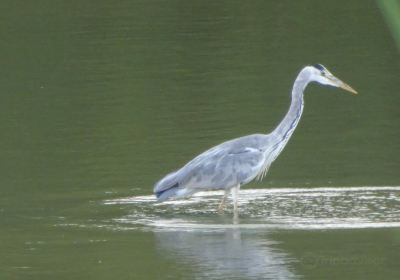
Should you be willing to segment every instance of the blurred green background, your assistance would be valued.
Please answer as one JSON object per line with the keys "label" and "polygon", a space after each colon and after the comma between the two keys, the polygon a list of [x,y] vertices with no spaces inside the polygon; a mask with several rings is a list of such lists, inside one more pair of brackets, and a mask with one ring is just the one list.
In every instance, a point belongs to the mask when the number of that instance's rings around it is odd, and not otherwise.
{"label": "blurred green background", "polygon": [[[359,96],[351,96],[338,89],[311,84],[306,90],[304,115],[293,137],[262,183],[250,184],[247,188],[334,186],[373,186],[400,185],[399,52],[376,2],[372,1],[153,1],[1,1],[0,6],[0,132],[0,201],[1,251],[0,276],[5,279],[70,279],[86,273],[85,279],[105,279],[112,276],[122,279],[132,279],[131,268],[142,277],[157,273],[151,269],[158,266],[170,271],[170,277],[188,279],[190,272],[165,264],[174,261],[154,258],[152,233],[130,232],[138,246],[131,245],[132,239],[105,231],[62,229],[54,226],[61,222],[83,225],[90,220],[108,220],[127,210],[103,208],[101,201],[110,197],[151,194],[153,183],[206,149],[227,139],[258,132],[267,133],[277,125],[288,109],[291,86],[299,70],[307,64],[321,63],[359,92]],[[121,245],[113,256],[114,264],[96,271],[89,254],[100,254],[104,248],[74,251],[74,243],[93,235],[106,237]],[[46,250],[29,250],[27,243],[44,239],[50,244]],[[120,275],[116,274],[116,265],[122,263]],[[135,265],[134,259],[142,259],[142,265]],[[133,249],[137,255],[126,259]]]}

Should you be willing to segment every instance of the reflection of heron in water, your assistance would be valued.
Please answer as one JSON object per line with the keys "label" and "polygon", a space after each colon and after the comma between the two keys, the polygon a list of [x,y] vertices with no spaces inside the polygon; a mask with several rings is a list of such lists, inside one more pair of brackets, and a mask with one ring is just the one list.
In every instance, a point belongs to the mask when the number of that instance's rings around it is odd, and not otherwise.
{"label": "reflection of heron in water", "polygon": [[167,175],[155,185],[154,190],[159,202],[172,198],[180,198],[187,197],[199,191],[212,190],[225,190],[225,194],[218,210],[222,211],[227,195],[233,189],[234,217],[238,217],[237,197],[240,186],[248,183],[256,178],[261,179],[265,176],[270,166],[284,148],[294,131],[300,119],[303,109],[303,93],[306,86],[311,82],[316,82],[325,85],[340,87],[352,93],[357,93],[351,87],[334,76],[322,65],[318,64],[303,68],[297,77],[293,85],[291,105],[286,115],[279,125],[270,134],[254,134],[234,139],[218,145],[206,151],[195,158],[180,169]]}
{"label": "reflection of heron in water", "polygon": [[190,266],[196,275],[183,278],[216,279],[297,279],[298,277],[292,272],[290,268],[293,261],[288,255],[279,248],[275,248],[276,242],[265,239],[265,232],[260,237],[254,232],[241,232],[240,228],[235,228],[216,232],[198,231],[156,231],[157,246],[164,255],[169,259],[173,259],[180,263],[185,267]]}

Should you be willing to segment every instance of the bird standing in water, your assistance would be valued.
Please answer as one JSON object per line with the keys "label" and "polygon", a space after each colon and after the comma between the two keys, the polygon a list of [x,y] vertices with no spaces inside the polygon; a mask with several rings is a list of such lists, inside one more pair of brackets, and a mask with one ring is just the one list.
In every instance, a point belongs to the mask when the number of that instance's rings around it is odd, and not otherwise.
{"label": "bird standing in water", "polygon": [[225,193],[218,208],[219,213],[223,210],[227,196],[232,190],[234,209],[234,217],[238,218],[238,194],[240,187],[255,179],[261,180],[266,174],[272,163],[283,150],[297,126],[302,114],[304,106],[303,94],[306,87],[310,82],[316,82],[322,84],[341,88],[352,93],[357,94],[354,89],[334,76],[321,63],[311,66],[307,66],[302,69],[295,80],[292,91],[290,108],[280,124],[269,134],[254,134],[241,137],[224,142],[200,154],[181,168],[167,175],[155,184],[154,191],[159,203],[169,199],[186,198],[199,191],[216,190],[224,190]]}

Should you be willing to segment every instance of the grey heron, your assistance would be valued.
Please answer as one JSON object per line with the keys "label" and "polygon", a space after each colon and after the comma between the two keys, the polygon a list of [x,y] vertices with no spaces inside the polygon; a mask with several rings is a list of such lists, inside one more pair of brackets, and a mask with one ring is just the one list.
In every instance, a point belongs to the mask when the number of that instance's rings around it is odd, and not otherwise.
{"label": "grey heron", "polygon": [[238,192],[240,187],[255,179],[262,180],[272,163],[284,149],[299,122],[304,108],[303,93],[307,85],[311,82],[316,82],[322,84],[341,88],[352,93],[357,94],[355,90],[345,83],[334,76],[322,64],[316,64],[312,66],[307,66],[302,69],[295,80],[292,91],[290,108],[283,119],[275,129],[268,134],[254,134],[241,137],[224,142],[200,154],[181,168],[167,175],[155,184],[154,191],[158,202],[162,202],[168,199],[186,198],[199,191],[216,190],[225,190],[224,195],[218,209],[219,213],[223,210],[227,196],[232,191],[234,210],[234,217],[238,217]]}

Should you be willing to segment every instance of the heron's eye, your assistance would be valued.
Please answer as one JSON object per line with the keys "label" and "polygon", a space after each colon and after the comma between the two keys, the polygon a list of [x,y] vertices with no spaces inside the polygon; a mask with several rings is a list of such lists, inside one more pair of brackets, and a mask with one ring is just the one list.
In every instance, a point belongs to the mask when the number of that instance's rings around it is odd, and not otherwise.
{"label": "heron's eye", "polygon": [[324,76],[327,74],[323,71],[321,71],[321,75]]}

